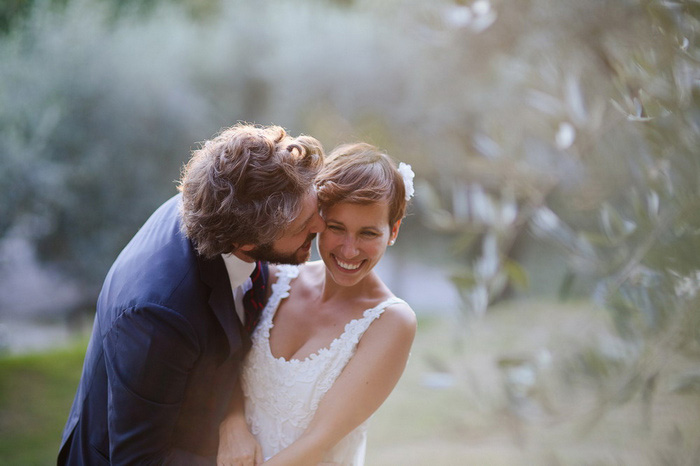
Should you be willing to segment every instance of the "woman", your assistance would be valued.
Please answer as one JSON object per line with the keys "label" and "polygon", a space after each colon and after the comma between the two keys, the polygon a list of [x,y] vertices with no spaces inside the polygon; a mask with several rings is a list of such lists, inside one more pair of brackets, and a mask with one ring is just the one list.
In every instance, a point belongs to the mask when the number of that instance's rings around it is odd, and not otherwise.
{"label": "woman", "polygon": [[319,205],[327,227],[318,237],[318,250],[322,260],[298,266],[278,266],[271,269],[271,275],[277,278],[259,324],[253,335],[253,346],[244,365],[242,377],[246,417],[250,430],[260,444],[266,465],[364,464],[366,422],[391,392],[404,370],[416,329],[415,315],[409,306],[393,294],[373,270],[387,248],[395,242],[408,200],[413,192],[411,167],[402,163],[399,171],[389,157],[368,144],[353,144],[339,147],[329,157],[317,181]]}

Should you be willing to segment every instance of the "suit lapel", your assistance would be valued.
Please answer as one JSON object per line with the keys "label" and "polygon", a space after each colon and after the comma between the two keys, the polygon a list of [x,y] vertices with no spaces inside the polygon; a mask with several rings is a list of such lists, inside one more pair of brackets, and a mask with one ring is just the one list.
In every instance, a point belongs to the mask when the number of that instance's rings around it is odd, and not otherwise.
{"label": "suit lapel", "polygon": [[246,332],[242,332],[242,326],[235,310],[232,291],[223,259],[219,256],[210,260],[198,255],[197,258],[199,265],[201,278],[211,289],[208,303],[218,320],[228,340],[229,351],[228,355],[229,359],[243,344],[242,338]]}

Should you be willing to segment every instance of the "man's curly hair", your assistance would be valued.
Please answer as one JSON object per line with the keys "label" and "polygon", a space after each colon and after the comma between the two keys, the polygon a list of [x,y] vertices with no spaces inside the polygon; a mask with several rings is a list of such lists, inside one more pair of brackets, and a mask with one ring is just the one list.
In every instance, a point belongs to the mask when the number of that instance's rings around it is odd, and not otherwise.
{"label": "man's curly hair", "polygon": [[282,235],[285,227],[294,220],[301,210],[301,200],[312,188],[316,177],[323,164],[324,154],[320,141],[308,136],[291,137],[279,126],[263,127],[240,123],[225,130],[193,152],[191,158],[184,168],[178,188],[182,193],[181,213],[183,230],[193,243],[199,254],[211,258],[219,254],[234,252],[237,245],[270,243]]}

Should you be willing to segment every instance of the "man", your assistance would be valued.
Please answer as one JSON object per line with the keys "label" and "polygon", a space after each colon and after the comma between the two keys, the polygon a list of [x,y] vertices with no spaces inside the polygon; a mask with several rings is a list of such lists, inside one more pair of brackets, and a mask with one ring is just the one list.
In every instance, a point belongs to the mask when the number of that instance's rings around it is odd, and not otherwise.
{"label": "man", "polygon": [[120,254],[107,275],[98,302],[92,337],[88,346],[81,381],[67,422],[58,459],[58,465],[133,464],[213,464],[216,458],[219,425],[227,413],[238,408],[230,402],[238,378],[240,362],[250,346],[249,333],[256,324],[266,293],[267,267],[264,261],[300,263],[308,259],[312,238],[326,226],[319,215],[313,181],[324,161],[321,143],[309,137],[290,138],[281,127],[262,127],[240,124],[226,130],[194,152],[182,175],[179,194],[160,206]]}

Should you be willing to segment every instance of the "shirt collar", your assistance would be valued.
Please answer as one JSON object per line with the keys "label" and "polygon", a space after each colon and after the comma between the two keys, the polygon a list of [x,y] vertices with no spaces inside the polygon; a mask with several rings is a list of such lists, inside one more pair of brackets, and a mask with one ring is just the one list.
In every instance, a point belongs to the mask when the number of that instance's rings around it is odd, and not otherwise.
{"label": "shirt collar", "polygon": [[246,281],[252,273],[256,266],[256,262],[246,262],[232,254],[221,254],[227,270],[232,289],[235,289]]}

